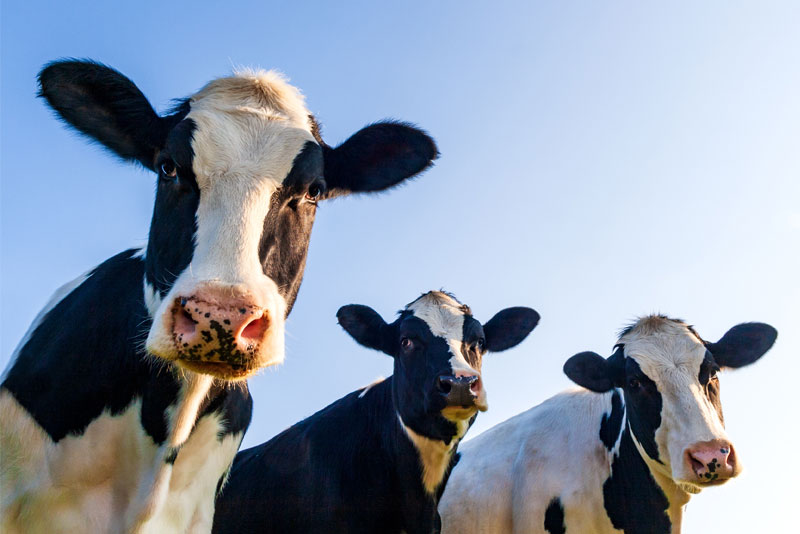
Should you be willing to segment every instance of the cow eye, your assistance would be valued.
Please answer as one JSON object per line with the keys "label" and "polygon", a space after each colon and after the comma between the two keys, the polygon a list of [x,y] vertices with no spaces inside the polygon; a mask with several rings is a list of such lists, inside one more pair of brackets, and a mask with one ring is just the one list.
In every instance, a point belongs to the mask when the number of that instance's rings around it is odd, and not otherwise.
{"label": "cow eye", "polygon": [[177,175],[177,168],[173,160],[169,159],[161,163],[160,170],[164,177],[175,178]]}
{"label": "cow eye", "polygon": [[628,383],[630,389],[636,390],[641,386],[640,381],[636,378],[631,378]]}
{"label": "cow eye", "polygon": [[484,338],[480,338],[477,342],[477,346],[480,351],[484,350],[485,346],[485,340]]}
{"label": "cow eye", "polygon": [[322,192],[322,185],[316,182],[310,185],[305,195],[306,199],[311,202],[316,202],[319,198]]}
{"label": "cow eye", "polygon": [[413,350],[414,346],[414,345],[413,341],[406,337],[403,337],[400,342],[401,346],[404,351],[409,351]]}

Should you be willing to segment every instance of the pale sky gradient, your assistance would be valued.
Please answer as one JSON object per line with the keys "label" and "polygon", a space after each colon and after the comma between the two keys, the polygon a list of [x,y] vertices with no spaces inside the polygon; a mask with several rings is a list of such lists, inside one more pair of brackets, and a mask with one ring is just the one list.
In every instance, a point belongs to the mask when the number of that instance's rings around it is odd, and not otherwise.
{"label": "pale sky gradient", "polygon": [[31,320],[57,287],[125,248],[145,243],[152,205],[155,176],[120,163],[65,129],[35,97],[35,75],[46,61],[67,56],[98,59],[131,76],[159,110],[237,65],[278,69],[304,91],[329,143],[338,143],[365,124],[388,116],[416,122],[437,138],[442,155],[435,168],[414,183],[381,197],[337,200],[320,208],[312,240],[305,280],[289,322],[287,363],[251,380],[256,412],[244,445],[256,445],[350,391],[392,371],[389,357],[358,347],[336,324],[335,311],[345,303],[366,303],[391,319],[395,311],[428,288],[452,290],[484,322],[504,306],[527,305],[540,311],[542,323],[518,349],[487,357],[483,372],[491,406],[470,432],[472,436],[570,386],[560,369],[567,357],[584,350],[610,352],[617,330],[638,315],[659,311],[686,319],[711,341],[741,321],[771,322],[781,333],[773,350],[757,365],[722,375],[722,397],[728,429],[746,470],[740,479],[692,498],[685,517],[684,532],[777,533],[796,531],[798,404],[795,382],[800,373],[800,4],[793,2],[571,2],[411,2],[379,3],[217,2],[45,2],[9,0],[2,3],[2,161],[2,286],[0,367],[4,367]]}

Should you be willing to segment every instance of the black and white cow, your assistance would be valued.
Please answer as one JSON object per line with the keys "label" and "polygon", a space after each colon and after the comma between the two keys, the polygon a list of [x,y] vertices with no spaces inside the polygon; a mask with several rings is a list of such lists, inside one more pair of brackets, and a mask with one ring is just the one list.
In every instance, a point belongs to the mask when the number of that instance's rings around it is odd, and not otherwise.
{"label": "black and white cow", "polygon": [[299,91],[274,72],[245,72],[212,81],[165,116],[158,116],[139,89],[119,72],[94,62],[67,60],[50,63],[39,75],[41,95],[65,122],[123,159],[138,163],[158,174],[156,198],[147,247],[120,253],[59,290],[42,311],[19,346],[0,388],[1,508],[2,532],[209,532],[217,486],[232,461],[251,418],[251,399],[243,380],[265,366],[283,361],[284,323],[300,287],[317,202],[343,194],[385,190],[427,168],[438,152],[431,137],[406,124],[383,122],[366,127],[334,149],[324,143]]}
{"label": "black and white cow", "polygon": [[237,454],[227,482],[218,497],[214,525],[214,533],[401,533],[432,533],[438,524],[437,504],[455,457],[456,447],[479,411],[488,408],[480,372],[483,354],[515,347],[537,325],[539,314],[528,308],[505,308],[482,326],[467,308],[450,295],[436,291],[425,294],[408,305],[390,325],[368,306],[346,305],[337,312],[340,324],[358,343],[394,357],[394,374],[389,378],[349,394],[263,444]]}
{"label": "black and white cow", "polygon": [[644,317],[622,332],[612,356],[606,359],[593,352],[579,353],[564,364],[567,376],[586,389],[566,391],[521,414],[502,423],[462,445],[461,460],[453,472],[439,507],[445,533],[603,534],[623,531],[627,534],[679,534],[684,504],[704,488],[721,484],[738,474],[742,466],[724,429],[717,373],[721,368],[736,368],[753,363],[772,347],[778,333],[769,324],[747,323],[733,327],[716,343],[706,342],[686,323],[659,315]]}

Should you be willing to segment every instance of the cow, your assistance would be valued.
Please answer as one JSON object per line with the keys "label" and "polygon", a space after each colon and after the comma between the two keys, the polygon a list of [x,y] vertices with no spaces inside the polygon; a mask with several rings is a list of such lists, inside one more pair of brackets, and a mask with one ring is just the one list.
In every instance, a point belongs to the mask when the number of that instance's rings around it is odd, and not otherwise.
{"label": "cow", "polygon": [[736,368],[751,364],[771,348],[778,332],[764,323],[745,323],[733,327],[716,343],[705,342],[689,324],[660,314],[641,318],[622,331],[612,355],[607,359],[589,351],[570,357],[563,369],[569,378],[583,388],[560,393],[533,408],[499,424],[462,446],[461,459],[453,472],[439,507],[445,533],[611,534],[664,534],[680,532],[683,508],[692,495],[737,476],[742,466],[724,428],[717,371],[724,368]]}
{"label": "cow", "polygon": [[520,343],[538,323],[539,316],[532,308],[507,308],[483,325],[475,319],[468,307],[444,292],[429,291],[406,306],[394,322],[387,324],[377,312],[364,305],[343,306],[337,314],[340,325],[360,344],[394,357],[393,376],[351,393],[264,443],[238,453],[228,479],[218,497],[213,532],[217,534],[238,533],[431,533],[438,529],[437,503],[456,457],[457,446],[478,413],[489,407],[481,374],[482,357],[488,352],[503,351]]}
{"label": "cow", "polygon": [[63,121],[123,160],[140,164],[157,174],[155,203],[147,246],[119,253],[57,291],[36,319],[13,355],[0,387],[1,508],[2,532],[210,532],[216,488],[235,456],[251,417],[252,402],[244,379],[284,358],[284,324],[298,293],[318,202],[352,193],[383,192],[429,167],[438,153],[430,136],[408,124],[390,121],[368,125],[335,148],[325,144],[300,92],[275,71],[241,71],[212,81],[164,115],[158,115],[135,84],[116,70],[89,60],[63,60],[51,63],[39,73],[40,95]]}

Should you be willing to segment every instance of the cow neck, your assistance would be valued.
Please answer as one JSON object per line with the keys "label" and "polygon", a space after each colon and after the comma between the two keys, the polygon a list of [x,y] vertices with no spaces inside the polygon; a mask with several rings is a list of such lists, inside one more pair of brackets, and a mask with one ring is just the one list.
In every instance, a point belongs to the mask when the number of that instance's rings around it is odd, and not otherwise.
{"label": "cow neck", "polygon": [[458,434],[451,439],[449,443],[420,434],[405,424],[400,414],[395,408],[395,419],[397,423],[394,427],[397,443],[403,443],[411,446],[417,459],[420,476],[419,481],[426,494],[436,500],[441,496],[443,486],[448,478],[457,449],[458,444],[469,425],[468,420],[457,424]]}
{"label": "cow neck", "polygon": [[689,495],[675,484],[670,477],[665,475],[648,461],[645,453],[632,435],[626,416],[617,446],[609,455],[609,476],[602,487],[606,512],[614,527],[622,530],[627,534],[680,534],[683,506],[689,501]]}
{"label": "cow neck", "polygon": [[130,508],[126,524],[130,526],[132,531],[137,531],[149,520],[160,512],[168,494],[174,466],[174,460],[183,444],[187,441],[195,425],[214,382],[213,377],[186,371],[181,378],[181,389],[177,402],[168,408],[169,429],[166,440],[159,448],[154,460],[150,474],[142,479],[136,492],[136,500]]}

